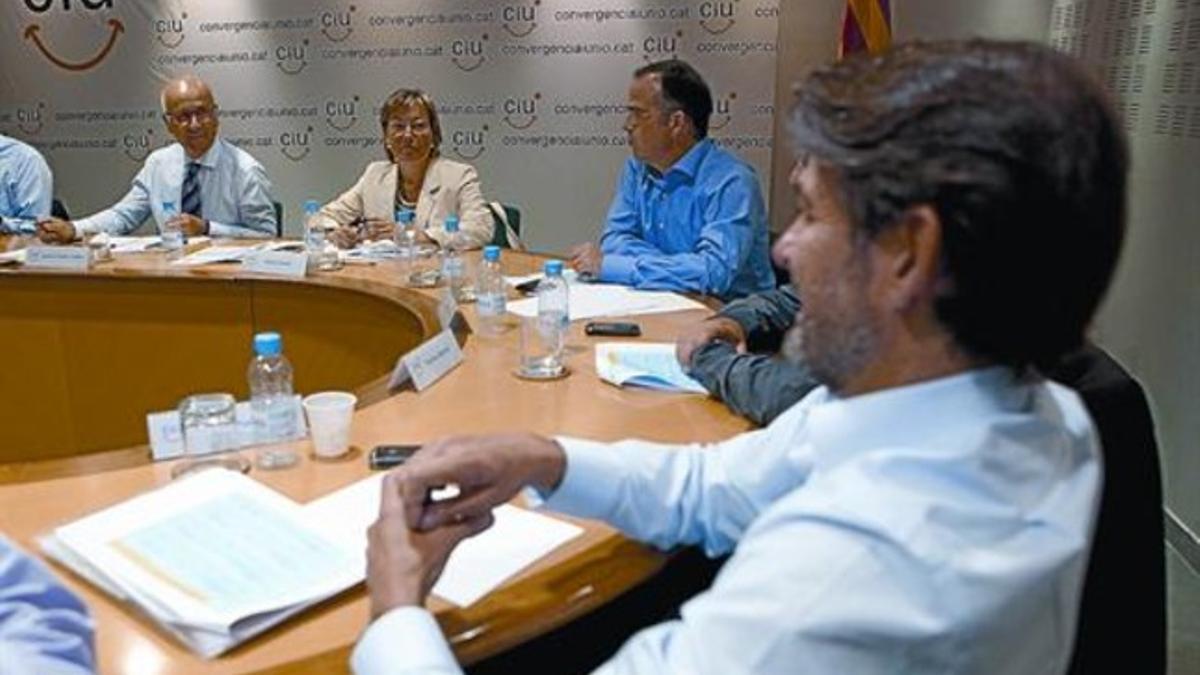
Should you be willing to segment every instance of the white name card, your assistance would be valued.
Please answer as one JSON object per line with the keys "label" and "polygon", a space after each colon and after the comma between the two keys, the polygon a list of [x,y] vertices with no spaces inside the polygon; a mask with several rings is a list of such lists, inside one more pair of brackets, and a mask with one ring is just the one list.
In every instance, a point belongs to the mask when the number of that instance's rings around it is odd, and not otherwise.
{"label": "white name card", "polygon": [[84,246],[33,246],[26,249],[25,265],[29,267],[77,270],[88,270],[92,263],[92,257],[91,250]]}
{"label": "white name card", "polygon": [[178,410],[149,413],[146,419],[153,460],[170,459],[184,455],[189,441],[191,454],[200,455],[237,449],[258,444],[285,442],[305,437],[308,432],[300,394],[292,396],[293,424],[290,430],[272,430],[278,435],[270,436],[271,431],[256,423],[250,401],[237,402],[235,409],[235,419],[234,424],[191,429],[192,438],[186,439]]}
{"label": "white name card", "polygon": [[411,379],[417,391],[422,391],[438,380],[455,367],[462,362],[462,352],[453,333],[448,328],[400,358],[389,381],[388,388],[393,389]]}
{"label": "white name card", "polygon": [[242,266],[243,270],[254,273],[295,278],[303,278],[306,273],[308,258],[307,254],[284,251],[254,251],[245,256]]}
{"label": "white name card", "polygon": [[177,410],[147,414],[147,425],[153,460],[159,460],[173,458],[184,455],[185,447],[180,415]]}

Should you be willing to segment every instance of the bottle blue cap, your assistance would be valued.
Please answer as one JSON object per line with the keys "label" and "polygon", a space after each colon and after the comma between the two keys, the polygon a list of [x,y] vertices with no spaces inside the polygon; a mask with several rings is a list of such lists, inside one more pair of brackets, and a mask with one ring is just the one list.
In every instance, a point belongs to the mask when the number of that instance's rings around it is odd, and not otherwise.
{"label": "bottle blue cap", "polygon": [[455,215],[449,215],[445,218],[444,227],[446,231],[451,233],[459,231],[459,218]]}
{"label": "bottle blue cap", "polygon": [[562,276],[563,270],[563,262],[560,260],[550,260],[545,262],[544,267],[544,273],[548,276]]}
{"label": "bottle blue cap", "polygon": [[320,204],[317,200],[312,199],[304,201],[304,211],[306,215],[312,215],[316,213],[320,210]]}
{"label": "bottle blue cap", "polygon": [[415,213],[410,209],[406,208],[396,209],[395,218],[397,223],[408,224],[413,222],[415,218]]}
{"label": "bottle blue cap", "polygon": [[259,356],[275,356],[281,353],[282,340],[280,334],[276,332],[263,332],[255,335],[253,341],[255,353]]}
{"label": "bottle blue cap", "polygon": [[484,260],[491,262],[498,262],[500,255],[500,250],[499,246],[493,245],[484,246],[483,255]]}

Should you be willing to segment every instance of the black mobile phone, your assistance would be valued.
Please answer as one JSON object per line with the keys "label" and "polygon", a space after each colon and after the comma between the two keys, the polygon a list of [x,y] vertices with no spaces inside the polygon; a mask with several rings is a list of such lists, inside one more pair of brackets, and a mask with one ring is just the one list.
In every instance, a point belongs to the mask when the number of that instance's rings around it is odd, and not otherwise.
{"label": "black mobile phone", "polygon": [[514,285],[515,290],[524,295],[530,295],[536,292],[537,287],[542,279],[534,279]]}
{"label": "black mobile phone", "polygon": [[401,465],[420,449],[421,445],[410,444],[398,445],[377,445],[370,452],[368,458],[369,467],[373,470],[380,470],[389,469]]}
{"label": "black mobile phone", "polygon": [[585,325],[585,334],[592,336],[609,336],[636,337],[641,335],[641,330],[639,324],[631,322],[590,322]]}

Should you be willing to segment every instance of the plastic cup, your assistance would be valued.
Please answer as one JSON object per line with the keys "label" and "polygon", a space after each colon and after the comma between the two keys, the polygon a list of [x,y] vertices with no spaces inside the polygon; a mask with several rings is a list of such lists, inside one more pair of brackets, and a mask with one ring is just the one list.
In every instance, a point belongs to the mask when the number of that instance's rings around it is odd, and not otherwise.
{"label": "plastic cup", "polygon": [[356,396],[346,392],[330,391],[309,395],[303,399],[302,404],[307,418],[315,455],[324,458],[338,457],[348,452],[352,416],[357,400]]}

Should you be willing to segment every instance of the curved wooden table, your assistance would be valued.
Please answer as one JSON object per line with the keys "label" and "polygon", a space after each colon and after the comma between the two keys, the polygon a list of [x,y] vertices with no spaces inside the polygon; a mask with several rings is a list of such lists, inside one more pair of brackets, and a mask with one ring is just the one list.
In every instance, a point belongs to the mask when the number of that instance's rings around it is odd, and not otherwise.
{"label": "curved wooden table", "polygon": [[[297,467],[273,472],[254,470],[251,476],[297,501],[306,502],[367,476],[363,450],[381,443],[421,443],[452,434],[529,430],[609,440],[635,436],[665,442],[723,439],[749,427],[719,404],[705,398],[616,389],[596,377],[590,341],[577,321],[568,338],[568,362],[574,375],[556,382],[527,382],[510,375],[516,360],[516,330],[494,337],[469,336],[464,346],[465,362],[425,392],[384,392],[385,371],[355,387],[364,403],[355,414],[351,455],[339,461],[314,461],[308,441],[294,443],[304,458]],[[626,539],[605,524],[577,520],[585,532],[474,605],[458,608],[432,597],[429,603],[462,664],[472,663],[540,635],[596,608],[654,574],[666,561],[662,554]],[[310,610],[213,661],[205,662],[181,647],[130,608],[121,605],[61,568],[56,568],[65,583],[84,598],[96,621],[98,664],[101,672],[130,673],[338,672],[346,670],[349,652],[368,619],[368,601],[361,586]],[[37,553],[35,538],[53,527],[170,481],[171,462],[151,463],[144,445],[74,457],[0,464],[0,529],[28,550]],[[10,283],[66,282],[88,286],[122,278],[196,284],[255,284],[279,295],[280,306],[320,291],[359,295],[347,303],[391,302],[426,335],[436,329],[434,293],[403,288],[394,262],[318,274],[299,281],[266,280],[241,274],[237,267],[213,266],[183,270],[167,266],[160,253],[122,256],[79,276],[7,269],[0,271],[0,297]],[[639,316],[647,340],[668,341],[700,312]],[[285,331],[285,350],[296,364],[298,389],[306,369],[319,367],[318,341],[307,356],[292,349]],[[524,274],[540,266],[537,256],[504,252],[506,274]],[[463,310],[470,325],[476,323],[472,306]],[[4,388],[21,386],[5,377]]]}

